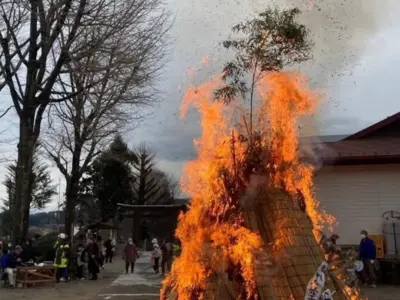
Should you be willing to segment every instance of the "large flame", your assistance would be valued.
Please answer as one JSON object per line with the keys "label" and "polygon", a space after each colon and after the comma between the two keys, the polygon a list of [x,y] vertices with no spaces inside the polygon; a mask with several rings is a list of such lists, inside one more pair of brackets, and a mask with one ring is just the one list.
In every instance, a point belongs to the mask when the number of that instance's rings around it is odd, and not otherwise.
{"label": "large flame", "polygon": [[[174,262],[172,270],[163,283],[162,300],[172,290],[177,294],[179,300],[202,299],[209,283],[215,274],[226,273],[235,278],[245,289],[239,293],[241,298],[256,298],[256,289],[254,268],[255,253],[263,247],[260,236],[245,227],[241,207],[239,190],[245,191],[250,179],[238,171],[238,164],[245,164],[249,152],[256,144],[268,153],[264,168],[268,174],[265,178],[269,185],[284,189],[293,195],[301,193],[306,203],[307,212],[314,225],[316,235],[326,223],[332,224],[334,218],[318,210],[318,204],[312,191],[313,168],[302,163],[298,156],[298,118],[312,113],[317,105],[317,96],[307,88],[305,80],[297,74],[281,73],[270,73],[259,82],[258,89],[260,100],[256,109],[257,121],[253,126],[254,132],[246,132],[248,122],[245,117],[239,126],[234,118],[238,105],[225,105],[220,101],[214,99],[214,91],[221,86],[221,77],[217,76],[199,86],[191,86],[185,93],[181,110],[181,117],[185,116],[191,104],[200,112],[201,118],[202,136],[194,141],[198,157],[186,165],[182,185],[183,191],[191,197],[189,210],[180,216],[176,236],[180,239],[182,246],[182,253]],[[243,184],[239,188],[237,182]]]}
{"label": "large flame", "polygon": [[179,223],[176,233],[182,244],[182,252],[180,257],[174,262],[172,271],[164,282],[164,286],[171,286],[182,300],[201,298],[206,287],[207,279],[211,277],[213,273],[224,272],[233,265],[241,267],[241,273],[244,278],[247,295],[253,294],[255,289],[253,268],[254,262],[253,251],[261,247],[261,241],[258,235],[243,227],[243,222],[240,213],[231,213],[232,207],[221,172],[224,168],[228,173],[233,173],[233,164],[230,140],[232,135],[237,136],[237,132],[230,128],[230,116],[228,107],[217,101],[212,101],[213,92],[220,84],[220,78],[218,77],[198,87],[191,87],[186,92],[182,107],[182,118],[185,114],[190,104],[194,105],[202,115],[202,127],[203,135],[195,143],[198,153],[198,158],[188,163],[185,168],[185,177],[182,183],[183,191],[191,196],[190,208],[186,214],[180,216]]}
{"label": "large flame", "polygon": [[318,104],[318,94],[309,90],[307,87],[305,78],[298,74],[282,73],[271,73],[260,81],[259,89],[263,100],[260,109],[261,121],[266,129],[265,137],[267,135],[269,142],[270,161],[274,164],[276,171],[270,174],[270,179],[273,185],[279,187],[283,184],[285,189],[290,193],[295,194],[299,191],[304,198],[308,215],[313,222],[314,233],[319,241],[324,225],[333,225],[335,218],[331,216],[324,211],[318,209],[319,203],[314,197],[313,188],[313,167],[301,162],[298,151],[299,142],[298,133],[298,118],[310,115],[314,112]]}

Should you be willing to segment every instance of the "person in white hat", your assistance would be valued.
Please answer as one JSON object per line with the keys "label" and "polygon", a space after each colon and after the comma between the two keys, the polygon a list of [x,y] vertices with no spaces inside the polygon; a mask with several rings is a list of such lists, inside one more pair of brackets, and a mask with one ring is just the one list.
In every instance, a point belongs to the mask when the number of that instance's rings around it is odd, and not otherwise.
{"label": "person in white hat", "polygon": [[57,282],[64,281],[66,280],[65,276],[68,276],[66,272],[67,271],[69,254],[70,249],[68,243],[66,234],[62,233],[58,234],[58,239],[55,245],[56,252],[55,256],[54,265],[56,268],[56,278]]}

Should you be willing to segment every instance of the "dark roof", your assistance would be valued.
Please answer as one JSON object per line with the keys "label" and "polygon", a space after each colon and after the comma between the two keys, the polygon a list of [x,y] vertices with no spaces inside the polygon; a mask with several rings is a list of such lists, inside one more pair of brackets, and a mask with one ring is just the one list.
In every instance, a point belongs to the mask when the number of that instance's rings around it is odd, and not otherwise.
{"label": "dark roof", "polygon": [[344,160],[351,160],[363,158],[363,159],[386,158],[400,157],[400,138],[394,138],[386,137],[384,138],[380,138],[361,140],[348,140],[346,139],[341,141],[330,143],[325,143],[321,148],[321,144],[314,148],[317,154],[323,161]]}
{"label": "dark roof", "polygon": [[311,159],[311,162],[315,162],[315,155],[324,164],[354,164],[387,163],[400,163],[400,130],[398,129],[400,125],[400,112],[393,115],[364,129],[358,132],[335,141],[333,136],[323,137],[318,137],[313,140],[316,142],[311,142],[312,153],[304,153],[304,159]]}
{"label": "dark roof", "polygon": [[344,139],[350,135],[346,134],[348,135],[341,134],[343,135],[328,135],[310,136],[306,136],[300,137],[300,143],[327,143],[339,141]]}
{"label": "dark roof", "polygon": [[382,120],[360,131],[348,136],[343,140],[353,140],[362,138],[367,136],[374,132],[375,132],[397,121],[400,121],[400,112],[397,113]]}

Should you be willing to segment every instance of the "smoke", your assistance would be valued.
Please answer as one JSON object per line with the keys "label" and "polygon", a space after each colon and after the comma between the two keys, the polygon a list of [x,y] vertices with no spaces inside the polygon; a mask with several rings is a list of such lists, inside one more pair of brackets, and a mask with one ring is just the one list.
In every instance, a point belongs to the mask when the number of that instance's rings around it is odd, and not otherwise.
{"label": "smoke", "polygon": [[390,26],[390,12],[400,8],[400,1],[391,0],[272,0],[247,0],[256,15],[268,7],[289,8],[296,7],[300,9],[302,13],[299,17],[299,22],[305,25],[310,30],[310,38],[314,44],[312,50],[313,59],[296,67],[310,79],[310,86],[321,90],[321,103],[320,108],[313,116],[301,119],[301,135],[305,136],[320,135],[326,110],[330,105],[336,106],[340,103],[340,99],[333,99],[329,96],[335,88],[341,77],[351,77],[354,69],[360,65],[361,59],[369,45],[369,41],[385,27]]}
{"label": "smoke", "polygon": [[387,22],[390,10],[399,7],[399,3],[394,0],[307,0],[275,0],[271,2],[276,6],[297,7],[303,11],[299,21],[307,26],[310,31],[310,36],[314,43],[313,52],[313,59],[306,67],[309,74],[320,87],[326,87],[332,84],[336,76],[349,76],[368,46],[368,40],[376,34],[384,27]]}

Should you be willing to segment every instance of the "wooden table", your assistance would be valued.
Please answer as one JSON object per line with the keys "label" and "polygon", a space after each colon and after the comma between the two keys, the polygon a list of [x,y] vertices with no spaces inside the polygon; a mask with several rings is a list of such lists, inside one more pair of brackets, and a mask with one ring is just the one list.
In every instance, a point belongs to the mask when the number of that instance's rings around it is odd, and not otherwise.
{"label": "wooden table", "polygon": [[56,281],[56,268],[53,266],[32,266],[30,267],[17,267],[16,278],[16,283],[19,284],[19,283],[26,287],[27,285],[39,283],[52,283]]}

